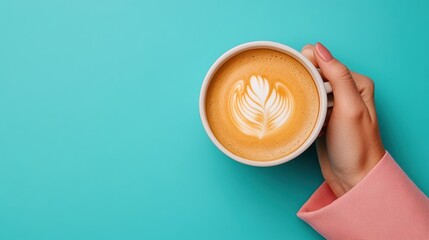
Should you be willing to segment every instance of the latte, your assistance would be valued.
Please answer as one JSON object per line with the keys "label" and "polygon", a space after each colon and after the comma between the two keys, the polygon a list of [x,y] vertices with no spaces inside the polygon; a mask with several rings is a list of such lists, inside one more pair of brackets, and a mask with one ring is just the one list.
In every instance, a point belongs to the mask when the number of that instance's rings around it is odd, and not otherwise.
{"label": "latte", "polygon": [[302,145],[311,134],[316,124],[319,112],[319,97],[317,88],[311,75],[301,63],[287,54],[275,50],[265,49],[255,49],[241,52],[224,62],[217,70],[213,76],[207,89],[205,105],[208,124],[217,140],[228,150],[238,156],[255,161],[272,161],[289,155]]}

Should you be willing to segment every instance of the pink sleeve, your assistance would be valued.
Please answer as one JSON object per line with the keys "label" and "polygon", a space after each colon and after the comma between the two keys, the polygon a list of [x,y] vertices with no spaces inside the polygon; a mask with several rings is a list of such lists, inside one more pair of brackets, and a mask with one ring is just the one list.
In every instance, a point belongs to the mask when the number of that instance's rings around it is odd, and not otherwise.
{"label": "pink sleeve", "polygon": [[391,240],[402,239],[425,240],[429,239],[429,200],[414,184],[406,175],[393,159],[387,151],[382,159],[364,179],[343,196],[337,198],[326,183],[322,184],[299,211],[297,215],[322,235],[329,240],[342,239],[387,239]]}

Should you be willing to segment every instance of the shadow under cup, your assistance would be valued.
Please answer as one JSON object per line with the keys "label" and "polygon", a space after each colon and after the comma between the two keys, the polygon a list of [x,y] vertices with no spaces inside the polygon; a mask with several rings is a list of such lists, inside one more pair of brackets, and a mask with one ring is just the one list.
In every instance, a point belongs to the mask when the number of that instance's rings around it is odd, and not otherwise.
{"label": "shadow under cup", "polygon": [[[332,90],[328,83],[324,83],[319,73],[312,63],[297,51],[283,44],[265,41],[246,43],[233,48],[219,57],[206,74],[201,90],[199,103],[200,115],[203,125],[212,142],[224,153],[236,161],[253,166],[274,166],[292,160],[306,150],[314,142],[322,128],[325,120],[328,105],[327,96]],[[306,134],[291,151],[284,155],[277,154],[273,159],[268,156],[269,151],[274,150],[269,148],[271,144],[283,144],[278,141],[267,142],[269,138],[269,131],[273,129],[279,133],[286,133],[285,137],[277,138],[282,140],[284,145],[296,140],[288,140],[288,131],[280,132],[287,127],[287,124],[294,121],[294,115],[285,110],[292,106],[300,106],[300,101],[296,101],[292,104],[288,104],[295,99],[304,99],[311,94],[316,100],[310,107],[318,111],[312,111],[316,117]],[[297,65],[282,67],[286,65],[266,64],[262,66],[259,62],[255,65],[250,64],[251,68],[257,68],[257,74],[246,75],[244,81],[242,76],[234,76],[234,71],[227,72],[225,65],[234,69],[246,68],[249,64],[240,65],[237,58],[249,52],[278,52]],[[264,71],[275,71],[280,71],[282,78],[291,74],[300,75],[304,71],[310,84],[314,92],[310,94],[307,90],[294,88],[297,84],[292,81],[268,81],[264,76]],[[212,89],[214,84],[226,84],[221,88],[228,92],[221,93],[215,102],[227,101],[227,107],[218,107],[219,111],[225,111],[228,107],[229,114],[221,114],[214,118],[212,112],[207,110],[207,103],[212,104]],[[241,136],[235,139],[238,145],[241,140],[249,140],[252,144],[245,146],[254,153],[245,155],[230,149],[236,142],[227,142],[223,136],[233,135],[241,129]],[[289,126],[289,132],[294,131],[299,134],[304,130],[292,128],[298,124],[293,124]],[[229,73],[225,75],[234,80],[230,81],[226,78],[220,81],[218,76],[224,72]],[[305,110],[300,110],[298,115],[302,114],[301,120],[307,121]],[[295,98],[287,99],[289,89],[294,93]],[[259,124],[259,120],[264,123],[257,128],[252,127],[252,124]],[[268,63],[284,64],[279,59]],[[266,132],[268,137],[264,139],[261,138]],[[257,149],[264,145],[265,150]],[[258,56],[246,56],[255,58],[259,60]],[[238,63],[234,66],[232,64],[233,60]],[[270,59],[278,56],[270,55]],[[259,114],[261,108],[264,114]],[[219,121],[213,124],[213,119]],[[209,111],[210,119],[206,116]],[[256,160],[254,156],[260,156]]]}

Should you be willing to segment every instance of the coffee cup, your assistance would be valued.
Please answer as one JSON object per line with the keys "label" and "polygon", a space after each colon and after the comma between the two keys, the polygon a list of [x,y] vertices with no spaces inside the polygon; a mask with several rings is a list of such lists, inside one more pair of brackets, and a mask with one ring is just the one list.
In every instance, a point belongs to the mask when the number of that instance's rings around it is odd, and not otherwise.
{"label": "coffee cup", "polygon": [[283,44],[267,41],[257,41],[242,44],[231,49],[218,58],[207,72],[200,91],[199,106],[201,121],[208,136],[218,149],[231,158],[237,161],[248,165],[264,167],[278,165],[292,160],[308,149],[318,136],[324,124],[328,107],[332,106],[332,101],[328,101],[328,95],[333,91],[329,82],[324,82],[317,68],[299,52]]}

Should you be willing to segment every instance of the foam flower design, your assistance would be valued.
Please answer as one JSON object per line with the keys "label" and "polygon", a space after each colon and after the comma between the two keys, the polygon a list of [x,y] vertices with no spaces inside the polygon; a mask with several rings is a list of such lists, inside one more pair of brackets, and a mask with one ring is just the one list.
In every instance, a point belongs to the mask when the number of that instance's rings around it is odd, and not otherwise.
{"label": "foam flower design", "polygon": [[268,80],[260,76],[251,76],[250,81],[246,84],[244,80],[239,80],[234,86],[229,98],[229,108],[230,114],[237,128],[241,130],[245,134],[256,137],[260,139],[269,134],[272,133],[280,127],[290,118],[293,108],[293,99],[291,93],[283,83],[277,82],[270,84]]}

